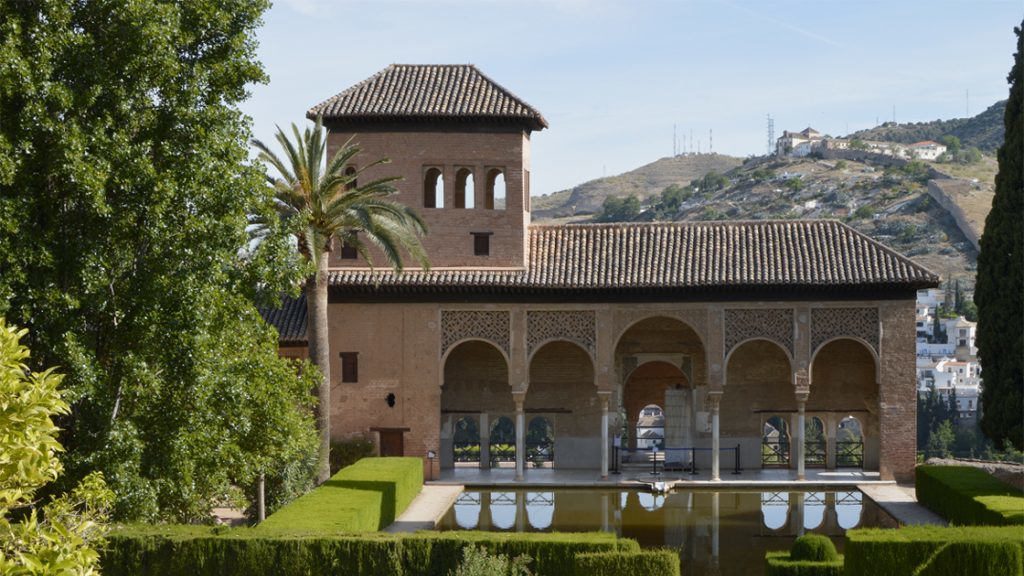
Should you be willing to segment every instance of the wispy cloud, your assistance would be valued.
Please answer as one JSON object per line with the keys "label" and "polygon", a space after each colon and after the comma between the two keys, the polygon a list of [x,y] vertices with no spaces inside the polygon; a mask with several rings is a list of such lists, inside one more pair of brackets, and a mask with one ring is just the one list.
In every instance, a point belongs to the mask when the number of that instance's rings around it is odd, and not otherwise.
{"label": "wispy cloud", "polygon": [[720,0],[725,4],[750,16],[776,25],[801,35],[805,37],[834,47],[843,48],[842,44],[830,38],[817,33],[773,17],[727,0]]}

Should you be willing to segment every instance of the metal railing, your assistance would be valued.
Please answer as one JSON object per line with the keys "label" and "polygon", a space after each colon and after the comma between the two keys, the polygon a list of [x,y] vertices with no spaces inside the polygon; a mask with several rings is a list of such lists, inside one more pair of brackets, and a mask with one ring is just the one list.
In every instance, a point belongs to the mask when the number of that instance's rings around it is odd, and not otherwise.
{"label": "metal railing", "polygon": [[840,441],[836,442],[837,449],[836,458],[836,467],[863,467],[864,451],[864,447],[863,440],[854,440],[852,441]]}
{"label": "metal railing", "polygon": [[827,449],[825,439],[819,440],[809,440],[805,441],[805,453],[804,457],[805,465],[811,467],[824,467],[827,463]]}
{"label": "metal railing", "polygon": [[763,438],[761,448],[762,456],[762,465],[770,467],[774,466],[786,467],[790,465],[791,451],[790,441],[787,439],[773,439]]}
{"label": "metal railing", "polygon": [[453,449],[455,462],[480,462],[480,444],[477,442],[463,442],[461,443],[455,443]]}

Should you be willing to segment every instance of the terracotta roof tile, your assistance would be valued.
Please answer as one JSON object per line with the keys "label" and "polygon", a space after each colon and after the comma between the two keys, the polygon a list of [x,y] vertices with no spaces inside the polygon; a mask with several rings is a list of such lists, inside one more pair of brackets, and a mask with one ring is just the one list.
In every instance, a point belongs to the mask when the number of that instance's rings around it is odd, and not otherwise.
{"label": "terracotta roof tile", "polygon": [[896,286],[920,288],[936,285],[939,277],[914,262],[838,221],[822,220],[774,221],[534,226],[530,230],[530,252],[526,269],[506,270],[468,269],[408,270],[401,274],[388,270],[342,269],[331,271],[332,291],[388,292],[392,289],[414,289],[435,292],[481,291],[579,290],[710,289],[736,287],[865,287]]}
{"label": "terracotta roof tile", "polygon": [[306,331],[307,327],[306,300],[304,293],[297,298],[284,297],[280,308],[260,308],[260,313],[265,322],[275,327],[279,334],[279,343],[284,345],[295,344],[305,344],[307,340]]}
{"label": "terracotta roof tile", "polygon": [[414,121],[446,119],[493,119],[525,123],[530,129],[539,130],[547,127],[547,122],[538,111],[489,78],[472,65],[417,65],[393,64],[371,77],[312,107],[306,114],[311,120],[321,113],[326,121]]}

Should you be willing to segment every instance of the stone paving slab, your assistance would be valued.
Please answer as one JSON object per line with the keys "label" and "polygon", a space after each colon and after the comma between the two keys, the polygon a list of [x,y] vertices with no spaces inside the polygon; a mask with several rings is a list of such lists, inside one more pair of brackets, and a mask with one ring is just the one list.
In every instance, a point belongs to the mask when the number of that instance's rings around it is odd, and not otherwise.
{"label": "stone paving slab", "polygon": [[934,525],[945,526],[949,524],[942,518],[917,502],[915,490],[913,485],[905,485],[889,484],[885,485],[875,484],[865,484],[856,486],[862,492],[903,525]]}
{"label": "stone paving slab", "polygon": [[436,524],[452,506],[463,489],[462,485],[447,485],[429,484],[424,486],[407,508],[393,523],[384,530],[390,533],[411,532],[434,529]]}

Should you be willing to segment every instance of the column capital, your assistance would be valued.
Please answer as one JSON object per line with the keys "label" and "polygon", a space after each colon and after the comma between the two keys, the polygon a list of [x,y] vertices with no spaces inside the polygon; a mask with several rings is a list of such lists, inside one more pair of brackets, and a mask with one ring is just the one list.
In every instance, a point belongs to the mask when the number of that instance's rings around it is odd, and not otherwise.
{"label": "column capital", "polygon": [[512,392],[513,400],[515,403],[517,411],[522,411],[525,400],[526,395],[526,391],[514,391]]}
{"label": "column capital", "polygon": [[708,390],[705,397],[706,405],[710,408],[712,412],[717,413],[720,408],[721,399],[723,394],[723,390]]}

